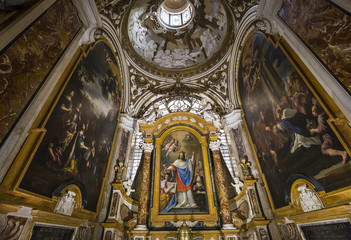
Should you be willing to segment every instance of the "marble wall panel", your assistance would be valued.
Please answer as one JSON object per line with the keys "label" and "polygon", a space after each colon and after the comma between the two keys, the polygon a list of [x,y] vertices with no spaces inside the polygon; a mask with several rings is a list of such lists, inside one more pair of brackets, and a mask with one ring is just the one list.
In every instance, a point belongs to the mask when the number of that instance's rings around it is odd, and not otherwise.
{"label": "marble wall panel", "polygon": [[0,144],[5,138],[26,106],[44,81],[46,77],[50,72],[57,61],[82,26],[76,7],[72,4],[71,0],[59,0],[51,7],[27,29],[19,35],[17,39],[0,52]]}
{"label": "marble wall panel", "polygon": [[283,20],[312,51],[341,83],[346,88],[351,95],[351,15],[329,1],[323,0],[311,0],[307,1],[303,0],[285,0],[283,5],[279,13],[279,15]]}

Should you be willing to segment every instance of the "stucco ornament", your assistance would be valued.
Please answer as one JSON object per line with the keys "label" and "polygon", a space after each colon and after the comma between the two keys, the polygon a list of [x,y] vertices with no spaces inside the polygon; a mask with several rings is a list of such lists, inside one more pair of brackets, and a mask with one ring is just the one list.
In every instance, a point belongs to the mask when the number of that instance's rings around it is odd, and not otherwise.
{"label": "stucco ornament", "polygon": [[308,188],[307,184],[305,184],[297,188],[297,190],[300,192],[299,197],[301,206],[304,212],[308,212],[318,210],[323,209],[323,205],[321,201],[315,192]]}

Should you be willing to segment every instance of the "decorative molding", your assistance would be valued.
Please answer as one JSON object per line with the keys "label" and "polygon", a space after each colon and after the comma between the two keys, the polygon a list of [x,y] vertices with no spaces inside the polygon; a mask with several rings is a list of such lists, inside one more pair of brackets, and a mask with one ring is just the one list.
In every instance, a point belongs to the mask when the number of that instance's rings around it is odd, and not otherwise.
{"label": "decorative molding", "polygon": [[232,129],[237,129],[242,123],[243,122],[242,117],[242,110],[240,109],[236,109],[234,110],[228,114],[224,115],[222,119],[222,125],[225,131],[228,131]]}
{"label": "decorative molding", "polygon": [[120,115],[119,127],[124,129],[125,130],[130,132],[134,132],[134,127],[133,129],[134,123],[134,118],[133,118],[129,115],[124,113]]}

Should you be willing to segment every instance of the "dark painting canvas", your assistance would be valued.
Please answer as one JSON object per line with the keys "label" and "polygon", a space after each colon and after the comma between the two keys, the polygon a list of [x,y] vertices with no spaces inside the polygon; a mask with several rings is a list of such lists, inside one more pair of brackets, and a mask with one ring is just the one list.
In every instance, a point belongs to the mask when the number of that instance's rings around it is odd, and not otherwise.
{"label": "dark painting canvas", "polygon": [[206,188],[206,183],[204,171],[201,145],[198,139],[191,133],[187,131],[181,130],[179,131],[174,131],[167,136],[161,146],[161,167],[160,172],[161,176],[160,181],[160,214],[191,214],[208,213],[208,208]]}
{"label": "dark painting canvas", "polygon": [[280,49],[273,46],[263,34],[256,33],[246,42],[242,53],[239,72],[239,89],[246,120],[262,170],[267,180],[271,195],[276,208],[287,205],[284,199],[284,192],[287,179],[294,174],[302,174],[316,179],[328,191],[351,185],[351,167],[347,153],[327,123],[328,116],[291,63]]}
{"label": "dark painting canvas", "polygon": [[85,58],[81,59],[58,102],[45,127],[47,131],[21,183],[20,187],[26,190],[49,197],[60,184],[70,179],[77,180],[83,184],[87,192],[87,209],[95,211],[102,183],[106,170],[117,123],[120,105],[119,71],[118,65],[110,48],[104,42],[98,42]]}

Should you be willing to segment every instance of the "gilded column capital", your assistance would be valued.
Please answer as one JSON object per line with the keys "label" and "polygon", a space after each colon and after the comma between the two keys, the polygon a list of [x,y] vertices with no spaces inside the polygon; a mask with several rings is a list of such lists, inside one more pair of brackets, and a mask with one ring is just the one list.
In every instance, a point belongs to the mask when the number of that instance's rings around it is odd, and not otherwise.
{"label": "gilded column capital", "polygon": [[144,141],[143,146],[144,152],[150,152],[151,153],[153,151],[154,147],[153,143],[145,143]]}
{"label": "gilded column capital", "polygon": [[211,150],[212,151],[219,150],[221,142],[219,141],[210,141],[209,147]]}

